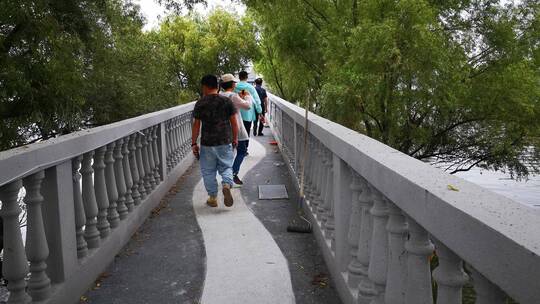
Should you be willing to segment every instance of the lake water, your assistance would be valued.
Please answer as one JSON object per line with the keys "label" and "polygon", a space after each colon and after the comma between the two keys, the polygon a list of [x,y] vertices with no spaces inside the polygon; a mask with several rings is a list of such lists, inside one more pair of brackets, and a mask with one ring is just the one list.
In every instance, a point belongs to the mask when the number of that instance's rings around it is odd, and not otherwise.
{"label": "lake water", "polygon": [[529,176],[528,180],[517,181],[511,179],[509,174],[485,170],[476,167],[466,172],[460,172],[455,175],[497,193],[528,206],[535,208],[540,208],[540,175]]}

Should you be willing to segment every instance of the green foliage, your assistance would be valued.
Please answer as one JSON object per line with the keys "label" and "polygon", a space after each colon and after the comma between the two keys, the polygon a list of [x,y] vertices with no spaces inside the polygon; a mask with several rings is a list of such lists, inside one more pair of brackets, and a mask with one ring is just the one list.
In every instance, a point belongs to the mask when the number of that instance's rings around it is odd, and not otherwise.
{"label": "green foliage", "polygon": [[245,67],[250,61],[258,56],[258,48],[255,35],[255,26],[250,18],[242,18],[222,10],[215,10],[206,19],[194,14],[187,16],[174,16],[165,21],[157,34],[162,44],[166,48],[169,59],[169,69],[176,77],[176,81],[179,86],[194,92],[198,92],[200,88],[199,79],[206,74],[211,73],[219,75],[225,73],[234,73]]}
{"label": "green foliage", "polygon": [[[97,125],[101,125],[194,100],[198,91],[198,81],[204,73],[236,72],[257,55],[254,24],[251,20],[221,11],[215,11],[206,18],[199,16],[173,17],[158,31],[142,32],[144,21],[137,6],[128,1],[116,0],[84,1],[7,0],[2,2],[0,13],[0,126],[0,150],[6,149]],[[187,7],[200,1],[182,1]]]}
{"label": "green foliage", "polygon": [[474,166],[506,170],[520,178],[540,168],[525,163],[526,157],[539,160],[540,114],[540,39],[539,2],[532,0],[503,6],[496,0],[457,0],[449,1],[427,0],[359,0],[328,1],[324,0],[256,1],[245,0],[261,29],[263,57],[257,66],[277,93],[290,100],[302,103],[309,101],[319,114],[366,134],[416,158],[444,164],[452,172],[467,170]]}

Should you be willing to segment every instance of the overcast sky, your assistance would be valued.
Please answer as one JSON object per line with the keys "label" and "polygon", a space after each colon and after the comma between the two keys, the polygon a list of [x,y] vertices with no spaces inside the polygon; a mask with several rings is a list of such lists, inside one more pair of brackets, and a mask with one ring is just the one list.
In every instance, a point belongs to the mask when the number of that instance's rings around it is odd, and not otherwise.
{"label": "overcast sky", "polygon": [[[144,29],[147,30],[158,27],[160,21],[166,14],[165,8],[157,4],[155,0],[133,0],[133,2],[140,5],[141,11],[145,16],[147,20],[147,23]],[[197,5],[194,9],[198,12],[204,14],[210,11],[214,8],[218,7],[222,7],[228,10],[236,12],[242,15],[245,13],[245,6],[233,0],[207,0],[208,4],[206,7],[203,5]]]}

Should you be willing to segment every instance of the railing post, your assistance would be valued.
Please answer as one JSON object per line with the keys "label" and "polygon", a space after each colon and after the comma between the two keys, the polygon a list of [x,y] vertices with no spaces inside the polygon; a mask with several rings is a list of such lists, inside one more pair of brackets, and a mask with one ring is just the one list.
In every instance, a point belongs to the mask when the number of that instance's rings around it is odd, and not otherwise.
{"label": "railing post", "polygon": [[166,180],[165,179],[168,173],[167,169],[169,165],[168,162],[167,155],[168,151],[167,130],[167,122],[163,121],[165,122],[160,123],[159,126],[158,132],[157,132],[159,140],[158,144],[160,161],[160,165],[159,170],[162,180]]}
{"label": "railing post", "polygon": [[30,303],[30,299],[25,290],[27,285],[25,279],[29,270],[19,225],[19,215],[21,211],[18,200],[18,195],[22,184],[20,179],[9,184],[0,187],[0,199],[2,202],[2,207],[0,211],[0,215],[3,220],[3,233],[4,239],[3,262],[3,277],[8,280],[8,284],[7,288],[10,293],[7,303],[25,304]]}
{"label": "railing post", "polygon": [[98,207],[95,194],[94,181],[93,175],[94,171],[91,165],[91,163],[95,152],[91,151],[84,154],[83,157],[82,166],[80,171],[82,174],[82,196],[86,219],[85,234],[85,238],[89,249],[90,248],[98,248],[100,244],[100,234],[97,228],[97,223]]}
{"label": "railing post", "polygon": [[109,199],[108,199],[106,182],[105,173],[105,167],[104,158],[106,150],[106,146],[103,146],[95,150],[95,154],[93,166],[94,173],[94,177],[95,197],[98,205],[97,226],[101,238],[105,238],[109,236],[110,232],[110,225],[107,216],[109,205]]}
{"label": "railing post", "polygon": [[341,273],[347,270],[347,266],[351,258],[348,237],[351,233],[349,223],[349,219],[355,214],[351,214],[351,201],[354,200],[354,192],[352,196],[349,187],[351,182],[351,178],[348,166],[335,153],[332,158],[334,171],[333,181],[333,186],[336,191],[333,191],[333,195],[335,219],[335,229],[334,233],[335,247],[335,256],[336,266]]}
{"label": "railing post", "polygon": [[[42,213],[42,209],[43,197],[40,192],[42,181],[45,176],[43,170],[23,179],[23,185],[27,191],[24,200],[28,208],[27,224],[28,224],[26,249],[26,253],[30,266],[30,278],[28,281],[28,292],[31,297],[33,302],[35,302],[49,298],[51,294],[51,282],[46,273],[47,265],[45,261],[49,255],[49,250],[46,238]],[[86,250],[86,243],[83,238],[81,229],[80,234],[77,230],[77,239],[84,243],[84,250]],[[77,170],[80,163],[80,156],[74,163]],[[84,221],[84,212],[81,217]],[[80,208],[82,209],[82,202],[78,202],[81,204]]]}
{"label": "railing post", "polygon": [[437,268],[433,272],[433,276],[437,283],[437,304],[462,304],[462,287],[468,282],[468,277],[463,268],[463,261],[440,241],[434,239],[436,251],[439,263]]}
{"label": "railing post", "polygon": [[72,159],[72,173],[73,191],[74,201],[75,215],[76,225],[77,247],[77,253],[79,258],[86,257],[88,250],[88,246],[86,241],[84,237],[84,227],[86,224],[86,218],[82,199],[81,184],[81,174],[79,170],[81,166],[82,156],[79,156]]}
{"label": "railing post", "polygon": [[394,203],[387,201],[389,213],[389,218],[387,226],[389,245],[388,266],[386,287],[385,300],[385,304],[405,304],[405,287],[407,276],[407,256],[405,248],[405,244],[407,237],[407,225],[403,213]]}
{"label": "railing post", "polygon": [[71,160],[62,163],[45,170],[45,178],[43,182],[42,193],[45,202],[42,207],[46,236],[48,243],[49,250],[54,253],[49,256],[46,262],[48,266],[47,272],[52,282],[57,283],[64,282],[75,270],[78,262],[77,253],[76,235],[74,202],[73,197],[73,190]]}
{"label": "railing post", "polygon": [[429,238],[428,232],[413,219],[407,216],[407,220],[409,229],[409,239],[406,243],[405,247],[407,251],[407,271],[406,304],[433,304],[431,277],[430,266],[430,261],[429,257],[433,254],[434,247]]}
{"label": "railing post", "polygon": [[110,224],[110,228],[114,228],[118,227],[120,218],[117,209],[117,202],[119,197],[117,187],[114,166],[115,161],[113,155],[114,149],[117,143],[113,142],[107,145],[107,149],[105,155],[105,179],[106,183],[107,195],[109,202],[108,213],[107,218]]}
{"label": "railing post", "polygon": [[374,194],[374,204],[370,211],[373,218],[373,227],[371,245],[371,249],[370,262],[368,271],[368,275],[370,279],[374,284],[375,295],[371,304],[385,304],[384,298],[386,285],[388,261],[388,235],[386,229],[388,218],[388,209],[385,197],[375,189]]}
{"label": "railing post", "polygon": [[[356,288],[360,282],[362,271],[362,265],[357,258],[358,254],[358,245],[360,234],[362,212],[362,208],[360,200],[360,193],[362,193],[362,189],[358,175],[351,167],[352,180],[349,186],[349,193],[352,193],[351,202],[349,210],[350,216],[349,222],[348,241],[350,248],[350,254],[351,258],[348,267],[348,285],[352,288]],[[339,224],[339,220],[336,217],[336,219]]]}

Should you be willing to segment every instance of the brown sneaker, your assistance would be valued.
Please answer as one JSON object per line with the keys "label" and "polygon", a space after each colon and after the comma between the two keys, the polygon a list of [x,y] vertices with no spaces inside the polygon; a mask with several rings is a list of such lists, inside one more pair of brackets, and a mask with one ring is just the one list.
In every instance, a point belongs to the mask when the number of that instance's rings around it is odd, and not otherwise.
{"label": "brown sneaker", "polygon": [[231,207],[233,204],[234,203],[233,198],[231,192],[231,186],[228,184],[223,184],[223,188],[222,190],[224,197],[224,203],[226,207]]}
{"label": "brown sneaker", "polygon": [[217,197],[215,196],[209,196],[209,197],[206,202],[208,206],[213,207],[217,207],[218,205],[217,201]]}

